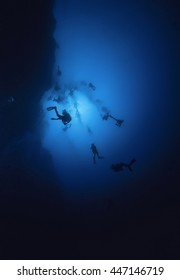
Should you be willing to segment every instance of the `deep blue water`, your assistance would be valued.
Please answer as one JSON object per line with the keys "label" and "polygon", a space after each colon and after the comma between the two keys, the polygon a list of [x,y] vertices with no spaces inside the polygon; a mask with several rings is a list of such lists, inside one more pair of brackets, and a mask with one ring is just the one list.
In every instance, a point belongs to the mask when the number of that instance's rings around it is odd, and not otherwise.
{"label": "deep blue water", "polygon": [[[0,192],[1,232],[3,243],[0,254],[4,258],[42,258],[52,259],[99,258],[137,259],[150,258],[179,258],[179,181],[180,177],[179,156],[180,127],[179,123],[179,31],[178,10],[173,1],[116,1],[98,0],[84,1],[80,0],[54,1],[54,5],[47,0],[47,7],[44,1],[31,1],[30,6],[23,6],[24,1],[17,6],[14,1],[4,17],[8,32],[4,29],[5,38],[2,42],[4,47],[2,52],[3,61],[0,65],[1,90],[0,103],[0,116],[1,120],[0,135],[0,176]],[[54,110],[46,111],[48,106],[56,106],[60,115],[65,108],[73,118],[66,130],[61,120],[50,120],[57,115]],[[116,173],[110,167],[113,163],[128,163],[134,158],[136,159],[131,173],[128,168]],[[93,142],[96,146],[100,155],[105,157],[93,163],[93,155],[90,147]],[[120,128],[113,118],[103,120],[103,116],[108,113],[115,118],[125,120]],[[88,87],[89,82],[96,86],[95,90]],[[54,16],[54,20],[47,20],[49,15]],[[12,103],[8,101],[11,96],[15,99]],[[57,71],[58,67],[62,73],[58,75]],[[28,240],[29,248],[24,247]],[[70,94],[72,87],[74,91]]]}

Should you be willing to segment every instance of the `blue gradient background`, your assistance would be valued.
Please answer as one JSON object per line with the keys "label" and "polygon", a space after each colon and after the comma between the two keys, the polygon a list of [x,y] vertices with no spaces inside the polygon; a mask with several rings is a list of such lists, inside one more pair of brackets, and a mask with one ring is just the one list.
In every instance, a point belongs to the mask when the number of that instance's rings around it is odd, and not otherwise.
{"label": "blue gradient background", "polygon": [[[179,3],[175,0],[136,0],[109,1],[95,0],[88,1],[72,0],[11,0],[0,3],[0,17],[2,22],[0,52],[0,180],[0,235],[1,239],[0,258],[5,259],[165,259],[179,259],[180,252],[179,229],[180,209],[179,205],[180,189],[180,116],[179,112],[180,102],[179,63],[180,35]],[[46,108],[56,104],[60,113],[66,108],[72,116],[71,126],[66,132],[61,121],[52,121],[50,117],[55,117],[54,111],[47,111]],[[58,82],[65,94],[63,102],[59,104],[49,99],[57,78],[56,73],[58,64],[62,72]],[[124,162],[128,163],[133,158],[137,158],[131,174],[127,169],[117,174],[110,169],[112,163]],[[121,127],[116,126],[114,120],[102,120],[103,106],[115,117],[125,120]],[[101,155],[106,157],[93,165],[93,156],[90,147],[91,143],[95,143]],[[73,98],[67,97],[70,86],[78,86]],[[82,82],[91,82],[96,86],[96,90],[91,92]],[[76,101],[80,115],[78,119],[74,105]],[[11,95],[16,102],[8,102]]]}
{"label": "blue gradient background", "polygon": [[[41,101],[44,112],[43,120],[44,124],[42,136],[42,144],[52,156],[55,168],[67,194],[81,197],[82,192],[88,196],[93,193],[103,195],[104,191],[109,191],[113,188],[132,188],[136,186],[137,190],[144,177],[148,180],[160,169],[167,159],[172,147],[170,143],[173,126],[173,107],[174,97],[170,95],[172,84],[171,78],[173,63],[173,35],[160,11],[154,11],[154,3],[147,2],[145,6],[142,1],[136,2],[131,1],[121,2],[113,1],[109,7],[109,1],[65,1],[63,5],[57,0],[54,7],[54,14],[56,21],[54,37],[59,47],[56,49],[53,76],[53,80],[56,81],[56,69],[59,64],[62,74],[60,85],[64,88],[74,85],[79,87],[75,93],[82,122],[76,118],[73,110],[72,101],[65,98],[65,103],[57,105],[60,112],[64,108],[70,111],[73,117],[72,126],[67,132],[62,131],[63,125],[59,122],[52,122],[49,118],[54,116],[54,112],[47,112],[46,107],[58,104],[47,100],[52,90],[47,91]],[[135,173],[131,175],[128,170],[115,174],[110,168],[111,163],[124,162],[129,162],[134,156],[138,162],[134,165]],[[108,108],[112,115],[125,120],[121,128],[116,127],[113,120],[101,121],[101,106]],[[92,155],[89,147],[93,141],[105,159],[93,166],[92,161]],[[85,87],[79,86],[81,81],[91,82],[96,85],[96,91],[89,93]],[[100,100],[100,107],[96,106],[96,99]],[[87,127],[91,129],[93,133],[89,135]]]}

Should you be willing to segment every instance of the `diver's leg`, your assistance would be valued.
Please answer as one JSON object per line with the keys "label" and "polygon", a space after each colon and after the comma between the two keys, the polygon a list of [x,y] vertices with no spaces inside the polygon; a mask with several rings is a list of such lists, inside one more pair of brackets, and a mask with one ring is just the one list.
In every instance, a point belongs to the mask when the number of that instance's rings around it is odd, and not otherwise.
{"label": "diver's leg", "polygon": [[93,156],[93,163],[96,164],[96,162],[95,153]]}
{"label": "diver's leg", "polygon": [[55,105],[54,109],[57,116],[58,117],[61,119],[62,119],[62,116],[58,113],[57,108]]}

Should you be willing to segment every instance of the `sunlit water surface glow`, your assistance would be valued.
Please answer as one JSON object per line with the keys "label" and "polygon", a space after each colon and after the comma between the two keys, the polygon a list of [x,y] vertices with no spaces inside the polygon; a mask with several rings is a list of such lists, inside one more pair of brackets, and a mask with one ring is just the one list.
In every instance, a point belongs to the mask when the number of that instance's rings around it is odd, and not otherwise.
{"label": "sunlit water surface glow", "polygon": [[[53,158],[55,168],[67,192],[75,193],[79,190],[100,192],[113,186],[126,186],[139,180],[143,174],[150,172],[151,167],[158,163],[157,154],[161,155],[166,147],[164,127],[169,117],[168,96],[164,94],[162,103],[162,92],[168,88],[167,76],[168,52],[168,46],[161,30],[161,26],[154,22],[152,16],[146,11],[140,11],[137,6],[135,13],[133,5],[129,7],[124,4],[119,13],[101,9],[101,14],[92,6],[97,1],[67,1],[63,6],[56,1],[54,12],[56,23],[54,38],[59,46],[56,50],[53,81],[58,81],[62,90],[55,92],[52,88],[47,91],[42,98],[41,103],[43,110],[43,127],[42,140],[43,146],[49,151]],[[72,116],[71,127],[65,131],[61,121],[52,121],[50,117],[56,117],[55,112],[45,110],[50,106],[57,106],[59,113],[65,108]],[[138,161],[134,166],[135,173],[131,174],[128,170],[115,174],[110,168],[111,163],[128,162],[135,157]],[[102,160],[97,160],[97,164],[93,165],[92,154],[90,147],[91,143],[95,143],[101,155],[106,157]],[[117,127],[114,120],[101,120],[105,111],[110,112],[114,117],[125,120],[121,127]],[[53,101],[59,94],[63,97],[63,101],[59,103]],[[62,72],[62,77],[57,77],[56,72],[58,64]],[[90,81],[96,86],[96,90],[89,89],[87,85]],[[69,88],[76,87],[72,97],[69,93]]]}

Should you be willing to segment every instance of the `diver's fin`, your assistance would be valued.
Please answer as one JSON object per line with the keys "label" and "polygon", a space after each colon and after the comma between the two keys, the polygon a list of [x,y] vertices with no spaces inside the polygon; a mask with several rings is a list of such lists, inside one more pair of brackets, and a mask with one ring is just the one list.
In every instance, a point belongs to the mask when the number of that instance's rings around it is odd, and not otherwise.
{"label": "diver's fin", "polygon": [[133,172],[133,170],[130,165],[127,165],[127,169],[128,168],[130,172]]}
{"label": "diver's fin", "polygon": [[136,159],[133,158],[129,164],[130,166],[137,161],[136,160]]}
{"label": "diver's fin", "polygon": [[124,120],[117,120],[116,125],[116,126],[120,127],[124,122]]}
{"label": "diver's fin", "polygon": [[136,159],[132,159],[130,163],[129,162],[129,166],[128,164],[127,166],[130,172],[133,172],[133,170],[131,166],[132,166],[132,164],[136,162]]}
{"label": "diver's fin", "polygon": [[71,126],[71,124],[69,124],[65,125],[65,127],[63,129],[63,131],[67,131]]}
{"label": "diver's fin", "polygon": [[56,108],[54,107],[56,106],[54,106],[46,108],[49,112],[50,111]]}

